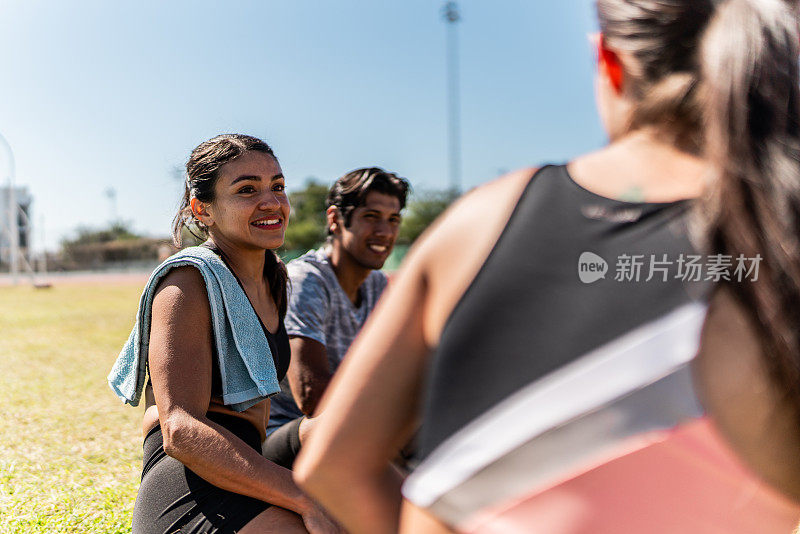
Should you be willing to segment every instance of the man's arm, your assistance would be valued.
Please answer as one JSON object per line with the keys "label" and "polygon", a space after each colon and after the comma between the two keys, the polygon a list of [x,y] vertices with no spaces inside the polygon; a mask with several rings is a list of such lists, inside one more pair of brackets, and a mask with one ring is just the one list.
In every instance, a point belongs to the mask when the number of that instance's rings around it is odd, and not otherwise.
{"label": "man's arm", "polygon": [[302,414],[311,415],[331,379],[326,347],[326,322],[329,318],[331,299],[328,289],[328,282],[318,267],[302,261],[293,261],[288,264],[287,268],[291,282],[288,307],[285,319],[286,330],[290,338],[291,360],[286,376],[296,405]]}
{"label": "man's arm", "polygon": [[290,343],[292,358],[287,372],[287,376],[293,396],[301,412],[308,416],[312,415],[317,406],[319,400],[325,391],[331,378],[327,354],[325,346],[319,342],[309,338],[300,336],[291,336]]}

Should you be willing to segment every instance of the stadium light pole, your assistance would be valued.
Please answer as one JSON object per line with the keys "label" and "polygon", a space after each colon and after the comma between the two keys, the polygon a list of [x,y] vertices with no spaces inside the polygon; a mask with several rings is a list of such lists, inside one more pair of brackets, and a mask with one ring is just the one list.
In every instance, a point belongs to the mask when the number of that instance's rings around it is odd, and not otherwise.
{"label": "stadium light pole", "polygon": [[19,264],[18,260],[19,248],[18,220],[16,200],[15,195],[15,162],[11,146],[2,134],[0,134],[0,143],[6,151],[8,164],[8,219],[9,241],[9,250],[10,272],[14,286],[18,283]]}
{"label": "stadium light pole", "polygon": [[444,4],[442,12],[447,28],[448,115],[449,167],[450,186],[453,193],[459,194],[461,189],[460,107],[458,49],[458,37],[456,23],[461,19],[456,1],[449,1]]}

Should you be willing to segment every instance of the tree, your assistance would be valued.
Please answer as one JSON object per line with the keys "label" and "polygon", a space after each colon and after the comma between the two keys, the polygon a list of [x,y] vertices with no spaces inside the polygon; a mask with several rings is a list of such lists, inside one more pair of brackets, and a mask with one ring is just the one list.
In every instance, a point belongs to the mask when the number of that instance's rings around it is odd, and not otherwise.
{"label": "tree", "polygon": [[325,201],[330,187],[313,177],[308,177],[303,189],[288,194],[292,210],[285,235],[285,240],[282,249],[286,251],[297,250],[306,250],[318,247],[326,240],[327,230],[325,211]]}
{"label": "tree", "polygon": [[92,269],[105,268],[111,265],[131,264],[131,262],[156,261],[159,255],[160,248],[167,243],[165,239],[149,238],[138,235],[129,229],[130,224],[120,220],[110,223],[108,227],[98,229],[87,227],[81,227],[77,229],[75,237],[64,239],[61,243],[61,264],[64,269]]}
{"label": "tree", "polygon": [[121,240],[139,239],[141,236],[129,230],[130,222],[119,220],[111,223],[107,228],[98,229],[82,226],[76,230],[76,237],[62,240],[62,247],[66,249],[75,246],[109,242]]}
{"label": "tree", "polygon": [[412,198],[407,204],[398,239],[398,244],[410,246],[424,231],[459,195],[449,190],[424,190],[419,193],[415,193]]}

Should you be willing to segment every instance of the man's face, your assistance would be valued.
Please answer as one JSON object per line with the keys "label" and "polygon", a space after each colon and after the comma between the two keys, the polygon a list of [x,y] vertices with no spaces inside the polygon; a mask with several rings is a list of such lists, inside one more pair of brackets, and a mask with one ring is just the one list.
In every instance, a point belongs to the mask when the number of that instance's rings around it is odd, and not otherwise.
{"label": "man's face", "polygon": [[373,191],[367,194],[365,203],[352,211],[349,227],[344,227],[342,217],[336,217],[340,224],[334,238],[339,241],[344,253],[350,256],[353,261],[365,268],[372,269],[380,269],[390,254],[397,238],[401,220],[399,199],[393,196]]}

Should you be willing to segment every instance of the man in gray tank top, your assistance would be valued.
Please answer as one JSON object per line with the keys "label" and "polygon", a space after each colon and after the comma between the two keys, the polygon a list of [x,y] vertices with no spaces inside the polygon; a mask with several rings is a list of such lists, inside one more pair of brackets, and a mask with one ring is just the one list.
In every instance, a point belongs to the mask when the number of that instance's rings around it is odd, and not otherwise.
{"label": "man in gray tank top", "polygon": [[391,252],[396,240],[409,185],[406,180],[374,166],[355,170],[339,178],[330,190],[326,201],[327,211],[328,240],[322,248],[308,252],[287,265],[290,281],[288,310],[285,319],[286,330],[290,338],[291,362],[286,378],[281,383],[281,393],[272,398],[268,435],[279,427],[304,415],[311,415],[350,345],[376,304],[387,283],[386,275],[380,270]]}

